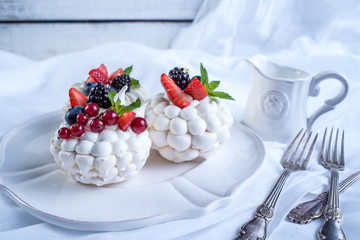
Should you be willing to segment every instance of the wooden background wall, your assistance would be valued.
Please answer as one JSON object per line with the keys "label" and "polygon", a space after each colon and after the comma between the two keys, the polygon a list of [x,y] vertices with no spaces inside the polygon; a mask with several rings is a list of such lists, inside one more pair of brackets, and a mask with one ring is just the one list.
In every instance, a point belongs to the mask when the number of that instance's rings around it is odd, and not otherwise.
{"label": "wooden background wall", "polygon": [[158,48],[167,48],[178,31],[192,22],[203,0],[85,0],[0,0],[0,49],[24,55],[34,59],[42,59],[52,56],[69,52],[82,50],[112,41],[128,41],[135,42]]}

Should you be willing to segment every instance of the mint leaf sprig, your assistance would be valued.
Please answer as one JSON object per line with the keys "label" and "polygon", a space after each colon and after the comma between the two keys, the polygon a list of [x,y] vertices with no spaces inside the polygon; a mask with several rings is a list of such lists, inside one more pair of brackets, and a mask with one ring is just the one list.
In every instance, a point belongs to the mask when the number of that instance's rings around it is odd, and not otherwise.
{"label": "mint leaf sprig", "polygon": [[201,62],[200,67],[201,79],[200,81],[205,88],[208,94],[211,99],[216,101],[215,97],[216,98],[219,98],[231,100],[235,100],[232,96],[227,93],[219,91],[213,91],[220,85],[220,81],[216,80],[209,82],[208,74],[206,69],[205,68]]}
{"label": "mint leaf sprig", "polygon": [[115,91],[110,91],[108,94],[108,96],[111,102],[112,106],[111,108],[115,111],[116,111],[119,116],[120,116],[126,112],[129,112],[134,110],[135,109],[140,107],[141,106],[141,102],[139,98],[136,99],[136,101],[127,106],[121,105],[121,101],[120,99],[114,100],[116,93]]}
{"label": "mint leaf sprig", "polygon": [[[131,86],[134,88],[140,88],[140,85],[139,81],[134,78],[131,78]],[[130,75],[132,71],[133,65],[130,66],[126,68],[125,69],[123,72],[123,74],[128,75]]]}
{"label": "mint leaf sprig", "polygon": [[123,72],[123,74],[130,75],[132,71],[133,65],[130,66],[126,68],[125,69]]}

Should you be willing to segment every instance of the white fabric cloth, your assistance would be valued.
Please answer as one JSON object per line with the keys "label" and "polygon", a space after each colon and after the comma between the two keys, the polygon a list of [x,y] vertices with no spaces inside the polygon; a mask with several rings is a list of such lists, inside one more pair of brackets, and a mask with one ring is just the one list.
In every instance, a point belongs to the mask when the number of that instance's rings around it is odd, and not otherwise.
{"label": "white fabric cloth", "polygon": [[[322,130],[325,125],[344,128],[346,135],[346,169],[340,173],[340,180],[360,169],[359,155],[360,87],[358,79],[360,62],[358,40],[360,36],[360,5],[355,1],[239,1],[235,0],[205,1],[194,23],[179,33],[169,50],[158,50],[131,43],[112,43],[81,52],[73,53],[47,59],[43,61],[33,61],[17,55],[0,51],[0,137],[18,124],[41,114],[60,109],[66,100],[69,86],[74,82],[86,78],[87,71],[103,63],[110,69],[134,64],[134,77],[141,80],[142,84],[154,95],[162,90],[159,80],[161,73],[180,65],[198,71],[200,61],[206,66],[212,79],[222,79],[221,89],[227,91],[235,98],[237,102],[228,102],[235,119],[240,121],[251,84],[251,73],[242,58],[260,53],[264,54],[280,63],[299,68],[314,74],[327,69],[346,75],[350,88],[347,98],[332,111],[320,117],[314,124],[314,130]],[[232,239],[240,226],[252,217],[257,206],[262,202],[281,173],[282,168],[279,162],[286,146],[273,142],[265,142],[266,152],[265,161],[257,172],[243,184],[238,189],[227,206],[198,218],[173,221],[130,231],[97,233],[68,230],[41,221],[23,211],[4,195],[0,194],[0,239],[181,239]],[[316,157],[313,157],[308,170],[292,174],[286,184],[277,204],[274,218],[269,227],[269,239],[315,239],[317,230],[321,224],[321,220],[307,225],[297,225],[285,220],[288,210],[305,200],[313,198],[319,193],[327,189],[329,180],[329,172],[317,164]],[[360,184],[356,183],[341,196],[341,208],[343,212],[343,220],[342,225],[348,239],[358,239],[360,235],[358,219],[359,214]],[[325,93],[336,91],[336,85],[326,85]]]}

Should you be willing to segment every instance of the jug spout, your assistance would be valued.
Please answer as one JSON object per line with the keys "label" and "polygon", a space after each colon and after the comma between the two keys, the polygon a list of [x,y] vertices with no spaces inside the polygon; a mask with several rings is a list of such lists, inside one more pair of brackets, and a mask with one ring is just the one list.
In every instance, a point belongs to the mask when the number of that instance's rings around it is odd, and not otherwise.
{"label": "jug spout", "polygon": [[248,64],[250,68],[251,69],[262,74],[266,75],[266,71],[268,70],[269,66],[274,64],[277,65],[277,64],[268,59],[266,56],[262,55],[256,55],[250,58],[246,58],[245,60]]}
{"label": "jug spout", "polygon": [[265,55],[257,55],[249,59],[245,59],[253,73],[257,73],[262,76],[262,78],[280,81],[289,81],[291,82],[308,80],[310,76],[308,73],[301,70],[286,66],[281,65],[268,59]]}
{"label": "jug spout", "polygon": [[256,73],[261,73],[253,59],[250,59],[246,58],[244,59],[246,63],[247,63],[250,69],[253,74]]}

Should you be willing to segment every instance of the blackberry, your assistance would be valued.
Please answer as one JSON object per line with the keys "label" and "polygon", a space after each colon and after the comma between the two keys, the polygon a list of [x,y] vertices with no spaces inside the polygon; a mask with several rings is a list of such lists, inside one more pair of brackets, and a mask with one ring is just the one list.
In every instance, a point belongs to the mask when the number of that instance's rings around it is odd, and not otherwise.
{"label": "blackberry", "polygon": [[116,89],[116,92],[119,92],[126,84],[128,87],[126,91],[127,93],[130,90],[131,86],[131,79],[129,75],[125,74],[122,74],[118,76],[112,81],[111,86]]}
{"label": "blackberry", "polygon": [[176,84],[178,86],[183,90],[186,88],[191,81],[189,74],[187,71],[187,69],[175,67],[175,68],[169,71],[169,76]]}
{"label": "blackberry", "polygon": [[93,88],[90,92],[88,100],[88,103],[91,102],[95,103],[99,105],[99,107],[106,109],[112,106],[109,98],[108,97],[109,90],[104,83],[100,82],[98,82]]}

